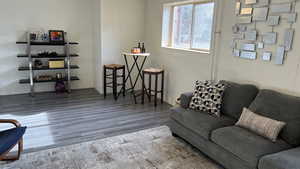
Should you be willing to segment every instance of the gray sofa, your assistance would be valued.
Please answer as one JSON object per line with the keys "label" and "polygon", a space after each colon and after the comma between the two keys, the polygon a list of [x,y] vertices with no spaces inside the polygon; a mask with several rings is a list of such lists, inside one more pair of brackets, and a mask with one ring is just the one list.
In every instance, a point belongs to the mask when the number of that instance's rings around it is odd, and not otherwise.
{"label": "gray sofa", "polygon": [[[177,136],[185,140],[197,148],[205,154],[223,166],[227,169],[300,169],[300,98],[279,93],[275,91],[267,90],[258,90],[254,85],[243,85],[232,82],[222,81],[228,85],[223,95],[222,112],[222,116],[218,118],[209,115],[205,112],[198,112],[188,109],[193,93],[185,93],[181,95],[181,101],[180,105],[172,108],[171,118],[169,126],[174,136]],[[254,112],[275,119],[288,123],[280,134],[278,141],[274,143],[246,129],[238,127],[234,125],[239,118],[244,107],[248,108]]]}

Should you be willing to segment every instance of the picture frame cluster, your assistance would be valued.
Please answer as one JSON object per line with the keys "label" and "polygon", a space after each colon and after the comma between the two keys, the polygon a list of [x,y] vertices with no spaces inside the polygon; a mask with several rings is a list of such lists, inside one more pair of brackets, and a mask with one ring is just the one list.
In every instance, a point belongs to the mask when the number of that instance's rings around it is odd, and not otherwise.
{"label": "picture frame cluster", "polygon": [[236,22],[231,29],[233,33],[231,46],[233,56],[245,59],[256,60],[259,58],[264,61],[274,61],[275,64],[279,65],[283,64],[288,52],[292,51],[293,42],[295,31],[293,25],[297,20],[297,13],[295,10],[296,0],[236,0],[235,8]]}

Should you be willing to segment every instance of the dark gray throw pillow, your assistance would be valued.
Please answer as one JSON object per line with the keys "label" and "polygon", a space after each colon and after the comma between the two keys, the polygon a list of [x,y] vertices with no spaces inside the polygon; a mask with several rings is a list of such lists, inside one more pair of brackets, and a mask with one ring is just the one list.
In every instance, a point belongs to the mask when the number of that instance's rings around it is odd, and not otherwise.
{"label": "dark gray throw pillow", "polygon": [[222,96],[224,92],[225,88],[225,84],[219,82],[215,83],[211,81],[196,81],[196,84],[194,93],[190,104],[190,108],[194,110],[206,112],[210,114],[215,115],[219,117],[221,113]]}

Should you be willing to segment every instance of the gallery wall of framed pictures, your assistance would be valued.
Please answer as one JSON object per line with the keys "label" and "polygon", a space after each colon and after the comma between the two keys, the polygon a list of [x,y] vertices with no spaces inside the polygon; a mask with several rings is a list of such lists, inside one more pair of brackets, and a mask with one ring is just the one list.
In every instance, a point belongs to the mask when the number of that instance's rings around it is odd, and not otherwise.
{"label": "gallery wall of framed pictures", "polygon": [[[236,22],[232,28],[233,35],[231,45],[233,56],[238,57],[243,59],[258,60],[258,59],[280,65],[284,64],[284,61],[288,54],[293,48],[293,43],[295,31],[293,27],[297,20],[297,13],[295,10],[296,0],[236,0],[235,10],[236,18]],[[262,25],[263,29],[256,25]],[[271,51],[270,48],[276,49]],[[280,27],[280,29],[276,28]]]}

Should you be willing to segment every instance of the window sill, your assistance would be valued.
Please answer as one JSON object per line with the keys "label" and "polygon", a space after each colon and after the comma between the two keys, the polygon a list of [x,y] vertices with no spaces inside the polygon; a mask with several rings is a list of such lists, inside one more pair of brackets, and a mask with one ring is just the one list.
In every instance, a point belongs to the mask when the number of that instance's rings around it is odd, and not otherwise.
{"label": "window sill", "polygon": [[180,48],[168,47],[163,47],[161,48],[170,49],[177,50],[191,52],[199,53],[206,54],[210,54],[210,52],[208,51],[199,50],[185,49]]}

